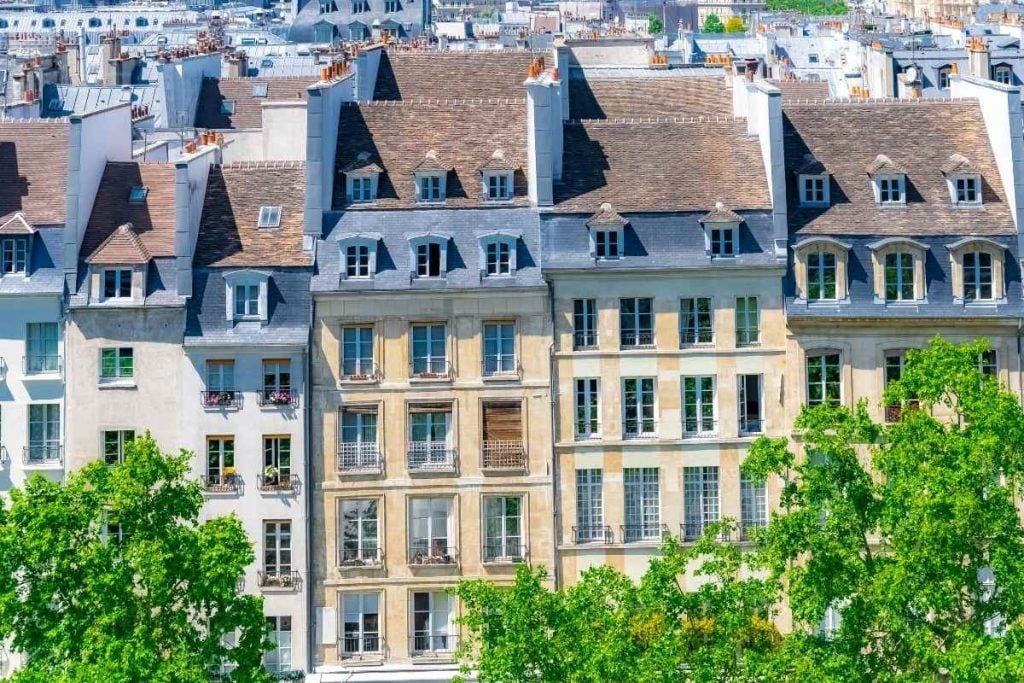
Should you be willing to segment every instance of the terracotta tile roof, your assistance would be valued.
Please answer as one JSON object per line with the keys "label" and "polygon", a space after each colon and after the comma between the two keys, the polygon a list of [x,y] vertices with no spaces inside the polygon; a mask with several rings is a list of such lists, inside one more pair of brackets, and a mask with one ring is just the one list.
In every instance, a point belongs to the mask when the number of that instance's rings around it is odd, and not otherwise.
{"label": "terracotta tile roof", "polygon": [[598,210],[587,220],[586,224],[588,227],[612,225],[621,227],[628,224],[628,220],[621,216],[614,208],[611,203],[606,202],[601,204]]}
{"label": "terracotta tile roof", "polygon": [[[102,176],[81,248],[81,254],[86,257],[92,255],[122,224],[131,223],[133,231],[140,239],[152,257],[171,257],[175,255],[174,243],[175,231],[175,169],[173,164],[146,164],[134,162],[107,162]],[[130,202],[129,197],[133,187],[147,187],[145,199],[139,203]]]}
{"label": "terracotta tile roof", "polygon": [[444,206],[451,208],[479,207],[482,203],[482,186],[480,170],[498,149],[504,154],[504,165],[515,169],[513,206],[528,204],[525,173],[527,169],[526,110],[525,99],[504,100],[428,101],[389,103],[385,102],[343,105],[340,114],[333,205],[340,209],[346,205],[346,179],[341,172],[363,152],[368,152],[383,169],[379,182],[377,201],[368,206],[379,210],[416,207],[414,172],[430,150],[452,168],[447,177],[447,200]]}
{"label": "terracotta tile roof", "polygon": [[[305,165],[301,162],[245,162],[212,167],[209,175],[194,262],[196,266],[282,267],[311,265],[311,252],[303,250],[303,213],[305,182]],[[262,206],[281,206],[280,225],[276,228],[257,228],[260,211]]]}
{"label": "terracotta tile roof", "polygon": [[423,161],[416,165],[414,170],[428,172],[430,171],[441,172],[451,171],[452,165],[446,161],[439,158],[435,150],[428,150],[425,155]]}
{"label": "terracotta tile roof", "polygon": [[16,212],[5,221],[0,223],[0,235],[30,235],[37,232],[35,227],[25,220],[23,212]]}
{"label": "terracotta tile roof", "polygon": [[870,163],[866,165],[865,170],[867,174],[872,176],[882,174],[906,174],[906,169],[902,166],[895,163],[887,156],[883,154],[879,154]]}
{"label": "terracotta tile roof", "polygon": [[89,264],[110,265],[134,265],[148,263],[152,257],[137,233],[132,228],[131,222],[121,225],[108,236],[99,247],[94,250],[86,259]]}
{"label": "terracotta tile roof", "polygon": [[524,83],[530,63],[536,54],[526,51],[488,51],[484,52],[386,52],[382,54],[373,95],[373,100],[415,100],[440,97],[456,99],[525,97]]}
{"label": "terracotta tile roof", "polygon": [[732,94],[722,77],[685,77],[663,78],[644,77],[626,78],[582,78],[574,77],[569,80],[569,114],[572,119],[598,119],[687,117],[714,114],[732,114]]}
{"label": "terracotta tile roof", "polygon": [[[269,101],[300,100],[305,98],[307,87],[317,82],[317,78],[309,76],[294,77],[262,78],[238,78],[204,79],[199,98],[195,123],[196,127],[216,129],[262,128],[262,104]],[[267,86],[267,97],[257,97],[253,95],[253,86],[258,84]],[[234,101],[234,114],[222,113],[221,105],[224,100]]]}
{"label": "terracotta tile roof", "polygon": [[37,226],[63,223],[65,219],[65,208],[68,168],[67,164],[69,125],[66,121],[10,121],[0,121],[0,221],[6,221],[14,212],[21,211],[30,223]]}
{"label": "terracotta tile roof", "polygon": [[[785,106],[783,115],[790,232],[794,233],[852,235],[1013,234],[1014,226],[978,102],[967,100],[901,101],[897,102],[843,102]],[[952,205],[943,168],[953,153],[969,158],[982,178],[983,205],[975,208],[957,208]],[[886,155],[906,168],[906,205],[882,208],[875,203],[871,181],[865,169],[881,154]],[[803,165],[807,154],[820,161],[831,175],[831,206],[826,208],[799,207],[796,169]]]}
{"label": "terracotta tile roof", "polygon": [[782,90],[783,101],[824,101],[830,97],[830,90],[828,81],[794,80],[771,80],[770,83]]}
{"label": "terracotta tile roof", "polygon": [[960,154],[952,154],[940,168],[943,174],[948,175],[977,173],[977,169],[967,158]]}
{"label": "terracotta tile roof", "polygon": [[563,179],[555,185],[555,211],[592,213],[604,202],[611,202],[619,212],[650,211],[708,211],[720,201],[738,210],[771,208],[764,165],[757,139],[747,136],[744,122],[724,118],[720,120],[682,120],[654,123],[620,123],[593,121],[567,124],[564,129]]}
{"label": "terracotta tile roof", "polygon": [[743,221],[743,217],[728,208],[721,202],[717,202],[714,208],[701,218],[700,222],[705,224],[722,223],[738,223]]}

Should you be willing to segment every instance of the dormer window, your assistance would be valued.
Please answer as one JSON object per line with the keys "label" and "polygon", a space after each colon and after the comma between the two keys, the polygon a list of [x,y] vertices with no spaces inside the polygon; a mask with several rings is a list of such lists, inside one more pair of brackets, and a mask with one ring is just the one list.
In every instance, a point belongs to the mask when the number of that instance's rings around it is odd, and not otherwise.
{"label": "dormer window", "polygon": [[875,287],[874,288],[876,302],[895,303],[904,303],[925,300],[925,257],[928,245],[906,238],[887,238],[868,245],[872,255]]}
{"label": "dormer window", "polygon": [[281,210],[281,206],[263,206],[260,210],[257,227],[263,229],[276,228],[280,226]]}
{"label": "dormer window", "polygon": [[238,271],[224,275],[226,290],[226,315],[228,321],[266,321],[268,317],[268,310],[267,306],[269,275],[258,271]]}
{"label": "dormer window", "polygon": [[506,159],[503,150],[497,149],[481,168],[484,196],[487,201],[496,202],[510,201],[513,196],[513,180],[516,167],[514,163]]}
{"label": "dormer window", "polygon": [[587,226],[590,232],[590,249],[592,258],[596,260],[617,260],[623,256],[624,248],[624,229],[629,222],[614,210],[610,203],[605,202],[600,205],[598,212],[588,219]]}
{"label": "dormer window", "polygon": [[594,243],[594,254],[596,259],[601,260],[615,260],[621,257],[622,251],[622,231],[613,229],[606,229],[602,230],[596,230],[592,232]]}
{"label": "dormer window", "polygon": [[953,66],[945,66],[938,69],[937,74],[937,84],[939,89],[950,89],[950,78],[954,71]]}
{"label": "dormer window", "polygon": [[371,233],[361,233],[342,237],[339,242],[341,258],[341,276],[347,279],[361,279],[372,278],[376,271],[376,259],[377,245],[381,236]]}
{"label": "dormer window", "polygon": [[725,228],[713,228],[710,232],[710,250],[712,256],[720,256],[731,257],[736,255],[736,246],[735,228],[723,227]]}
{"label": "dormer window", "polygon": [[895,164],[890,158],[883,154],[879,154],[865,169],[872,180],[873,190],[876,203],[883,205],[905,204],[905,181],[906,171],[901,167]]}
{"label": "dormer window", "polygon": [[440,203],[445,201],[446,195],[446,184],[448,173],[451,169],[451,165],[440,160],[435,150],[429,150],[422,161],[414,168],[414,177],[417,201],[421,203]]}
{"label": "dormer window", "polygon": [[483,266],[483,273],[485,277],[494,277],[511,276],[516,272],[516,247],[519,237],[518,235],[500,232],[483,234],[480,238]]}
{"label": "dormer window", "polygon": [[27,270],[28,238],[20,237],[12,237],[10,238],[0,238],[0,274],[4,275],[17,274],[25,274]]}
{"label": "dormer window", "polygon": [[974,175],[962,175],[954,178],[953,182],[955,190],[954,203],[958,205],[973,205],[981,203],[980,182],[980,176]]}
{"label": "dormer window", "polygon": [[442,201],[444,197],[441,188],[441,175],[432,174],[430,175],[422,175],[419,180],[419,193],[418,200],[425,203]]}
{"label": "dormer window", "polygon": [[955,152],[939,168],[946,178],[952,204],[956,206],[975,206],[982,203],[982,190],[980,173],[968,158]]}
{"label": "dormer window", "polygon": [[1012,68],[1008,65],[998,65],[993,68],[993,75],[992,77],[995,82],[1005,85],[1012,85],[1013,81],[1013,73]]}
{"label": "dormer window", "polygon": [[794,246],[795,262],[794,273],[799,297],[809,302],[834,301],[845,299],[847,295],[846,288],[847,255],[851,245],[826,237],[814,237],[802,241]]}
{"label": "dormer window", "polygon": [[905,203],[904,178],[901,174],[891,176],[880,176],[875,179],[877,191],[877,201],[881,204],[886,205],[901,204]]}
{"label": "dormer window", "polygon": [[105,269],[103,272],[103,299],[132,299],[132,270],[127,268],[118,268],[116,269]]}
{"label": "dormer window", "polygon": [[739,253],[738,242],[739,224],[743,221],[742,217],[729,209],[721,202],[717,202],[714,209],[700,219],[705,231],[705,245],[706,253],[714,258],[733,258]]}
{"label": "dormer window", "polygon": [[355,176],[350,179],[349,188],[350,200],[354,203],[367,203],[373,201],[373,195],[372,182],[370,178],[365,176]]}
{"label": "dormer window", "polygon": [[829,176],[825,174],[814,175],[808,174],[803,174],[799,176],[800,200],[801,206],[827,206],[829,203]]}
{"label": "dormer window", "polygon": [[144,203],[148,194],[148,188],[143,186],[134,186],[130,189],[129,198],[129,204],[140,204]]}
{"label": "dormer window", "polygon": [[260,317],[260,288],[258,284],[244,283],[234,285],[234,314],[236,319],[251,319]]}
{"label": "dormer window", "polygon": [[411,238],[410,243],[412,266],[412,274],[418,278],[432,278],[443,277],[447,270],[447,243],[451,237],[437,234],[426,234]]}
{"label": "dormer window", "polygon": [[1005,298],[1004,275],[1004,258],[1005,246],[994,240],[980,237],[968,237],[948,245],[952,268],[952,285],[954,299],[964,303],[988,303],[1001,300]]}
{"label": "dormer window", "polygon": [[347,179],[347,191],[348,201],[353,204],[374,202],[376,200],[379,176],[383,169],[371,160],[371,155],[367,152],[360,152],[355,160],[342,169]]}
{"label": "dormer window", "polygon": [[992,274],[992,255],[985,252],[968,252],[963,255],[964,300],[968,302],[984,300],[989,300],[993,299]]}

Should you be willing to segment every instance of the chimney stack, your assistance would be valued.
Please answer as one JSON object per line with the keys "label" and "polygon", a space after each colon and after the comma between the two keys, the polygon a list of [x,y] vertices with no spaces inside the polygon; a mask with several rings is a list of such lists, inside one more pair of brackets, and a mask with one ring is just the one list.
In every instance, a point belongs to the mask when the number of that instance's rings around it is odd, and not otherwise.
{"label": "chimney stack", "polygon": [[991,79],[990,56],[990,52],[982,37],[976,36],[967,39],[968,63],[968,67],[969,75],[982,79]]}
{"label": "chimney stack", "polygon": [[249,73],[247,54],[243,51],[237,51],[227,56],[228,72],[228,77],[235,78],[243,78],[248,77]]}
{"label": "chimney stack", "polygon": [[528,182],[530,202],[537,206],[550,206],[553,202],[553,184],[562,176],[563,154],[562,84],[558,68],[545,69],[543,58],[536,58],[530,65],[526,82],[528,117],[528,149],[529,159]]}

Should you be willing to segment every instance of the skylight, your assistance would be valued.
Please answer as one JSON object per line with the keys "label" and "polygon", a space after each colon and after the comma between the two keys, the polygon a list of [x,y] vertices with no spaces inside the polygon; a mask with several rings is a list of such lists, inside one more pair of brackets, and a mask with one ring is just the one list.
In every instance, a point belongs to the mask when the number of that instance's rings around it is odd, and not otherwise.
{"label": "skylight", "polygon": [[129,198],[129,203],[134,204],[140,204],[145,201],[148,193],[148,188],[143,186],[133,186],[130,191]]}
{"label": "skylight", "polygon": [[260,210],[258,225],[259,228],[275,228],[280,226],[281,206],[263,206]]}
{"label": "skylight", "polygon": [[252,87],[252,97],[267,97],[268,93],[268,83],[255,83]]}

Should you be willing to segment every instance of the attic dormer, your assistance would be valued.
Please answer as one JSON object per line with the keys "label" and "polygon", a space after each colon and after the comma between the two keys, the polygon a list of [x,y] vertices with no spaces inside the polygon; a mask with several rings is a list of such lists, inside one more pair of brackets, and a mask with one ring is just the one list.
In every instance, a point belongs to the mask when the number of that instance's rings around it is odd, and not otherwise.
{"label": "attic dormer", "polygon": [[599,209],[586,223],[589,233],[590,254],[592,259],[599,260],[616,260],[622,257],[624,249],[624,230],[629,221],[623,217],[613,208],[612,204],[605,202],[600,205]]}
{"label": "attic dormer", "polygon": [[37,231],[35,227],[25,219],[23,213],[17,211],[5,222],[0,225],[0,277],[16,275],[27,276],[30,271],[30,258],[32,242]]}
{"label": "attic dormer", "polygon": [[700,221],[704,229],[706,254],[714,258],[732,258],[739,254],[739,225],[743,222],[743,217],[724,206],[723,202],[716,202],[715,208],[703,216]]}
{"label": "attic dormer", "polygon": [[354,161],[342,168],[342,172],[345,176],[346,182],[346,196],[350,204],[366,204],[374,202],[378,195],[379,177],[383,170],[372,158],[371,153],[363,151],[359,153]]}
{"label": "attic dormer", "polygon": [[804,207],[824,207],[830,205],[830,175],[824,165],[808,153],[804,158],[804,163],[796,169],[800,205]]}
{"label": "attic dormer", "polygon": [[892,161],[889,157],[884,154],[880,154],[865,168],[872,181],[873,191],[876,203],[884,206],[901,205],[906,204],[906,192],[905,188],[906,170]]}
{"label": "attic dormer", "polygon": [[115,306],[132,305],[140,305],[145,302],[146,278],[149,263],[152,258],[148,250],[135,232],[131,223],[127,223],[120,226],[101,243],[86,260],[89,270],[89,303]]}
{"label": "attic dormer", "polygon": [[502,149],[496,149],[485,163],[480,168],[482,179],[482,196],[486,202],[508,202],[512,200],[514,193],[514,176],[517,166],[511,160],[507,159]]}
{"label": "attic dormer", "polygon": [[428,150],[423,161],[416,166],[413,172],[417,202],[423,204],[436,204],[445,202],[447,190],[447,176],[452,167],[450,163],[441,160],[435,150]]}
{"label": "attic dormer", "polygon": [[954,153],[943,164],[940,169],[946,179],[951,201],[954,206],[963,207],[979,206],[982,202],[982,191],[980,171],[970,161],[967,157]]}

